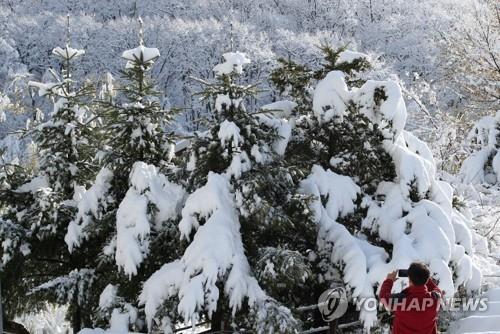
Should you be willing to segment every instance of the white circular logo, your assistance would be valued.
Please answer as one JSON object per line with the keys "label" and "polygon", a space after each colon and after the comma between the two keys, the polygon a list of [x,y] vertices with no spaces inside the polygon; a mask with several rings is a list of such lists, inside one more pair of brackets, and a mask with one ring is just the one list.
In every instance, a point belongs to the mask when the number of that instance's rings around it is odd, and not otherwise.
{"label": "white circular logo", "polygon": [[329,322],[339,318],[344,315],[347,310],[348,302],[345,289],[341,287],[336,288],[328,289],[321,294],[318,300],[318,308],[321,314],[324,321]]}

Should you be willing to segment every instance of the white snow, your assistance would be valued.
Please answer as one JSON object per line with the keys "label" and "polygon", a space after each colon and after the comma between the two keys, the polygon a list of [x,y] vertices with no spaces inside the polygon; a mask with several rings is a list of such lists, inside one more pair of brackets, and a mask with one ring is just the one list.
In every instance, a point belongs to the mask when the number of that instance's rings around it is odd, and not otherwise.
{"label": "white snow", "polygon": [[[244,141],[244,137],[240,135],[240,128],[233,122],[225,120],[221,123],[217,136],[221,142],[221,146],[225,149],[223,154],[228,155],[231,149],[232,158],[231,162],[226,171],[226,175],[230,177],[232,176],[237,179],[240,178],[243,173],[251,168],[251,162],[247,154],[241,147]],[[265,152],[257,152],[252,150],[251,154],[257,155],[256,160],[265,160],[264,158]]]}
{"label": "white snow", "polygon": [[[116,216],[117,235],[116,242],[116,253],[115,257],[117,265],[121,268],[130,276],[137,274],[137,269],[149,251],[148,237],[153,223],[159,227],[162,222],[177,216],[185,196],[185,190],[180,186],[169,182],[165,176],[157,171],[156,167],[142,162],[135,162],[129,177],[130,187],[119,206]],[[152,222],[152,214],[148,211],[149,203],[153,204],[159,211]]]}
{"label": "white snow", "polygon": [[288,120],[284,118],[276,118],[272,115],[264,114],[257,114],[256,116],[260,124],[264,124],[269,127],[276,129],[278,134],[280,138],[274,141],[271,145],[273,150],[280,156],[284,155],[290,139],[292,132],[293,123]]}
{"label": "white snow", "polygon": [[22,185],[15,190],[17,192],[30,192],[34,194],[44,188],[48,188],[49,186],[48,179],[44,176],[38,176],[36,177],[35,177],[27,183]]}
{"label": "white snow", "polygon": [[341,122],[346,111],[348,102],[351,96],[346,83],[345,82],[345,73],[338,71],[332,71],[323,79],[319,81],[314,91],[313,102],[313,110],[315,115],[321,121],[327,122],[334,118],[339,122]]}
{"label": "white snow", "polygon": [[0,93],[0,123],[5,122],[6,120],[6,115],[5,111],[11,106],[11,102],[9,98]]}
{"label": "white snow", "polygon": [[160,55],[159,49],[155,48],[148,48],[141,45],[133,49],[127,50],[122,53],[122,58],[123,58],[129,61],[129,63],[147,63],[155,61]]}
{"label": "white snow", "polygon": [[[403,187],[408,187],[415,181],[419,195],[424,196],[427,191],[431,188],[431,181],[434,177],[435,171],[434,160],[428,161],[422,156],[416,153],[411,150],[412,145],[408,144],[408,141],[402,136],[398,136],[395,142],[387,141],[384,142],[384,147],[391,156],[395,164],[397,176],[400,183]],[[406,137],[414,143],[417,142],[422,145],[426,145],[414,137]]]}
{"label": "white snow", "polygon": [[99,308],[101,309],[105,309],[109,308],[116,302],[117,294],[117,289],[116,285],[108,284],[102,292],[99,298]]}
{"label": "white snow", "polygon": [[118,309],[114,309],[112,312],[110,323],[110,331],[113,332],[117,332],[128,333],[129,327],[129,314],[120,312]]}
{"label": "white snow", "polygon": [[218,112],[221,112],[225,109],[223,108],[227,108],[233,104],[233,102],[228,95],[223,94],[219,94],[216,98],[215,103],[215,107]]}
{"label": "white snow", "polygon": [[[400,86],[395,81],[377,81],[369,80],[359,88],[348,89],[345,79],[344,73],[339,71],[332,71],[327,74],[325,78],[319,81],[314,91],[313,102],[313,112],[320,121],[327,122],[333,119],[337,122],[341,122],[348,106],[349,102],[353,102],[360,108],[360,112],[366,116],[372,122],[379,125],[384,130],[386,138],[395,138],[403,131],[406,121],[407,116],[406,107],[402,95]],[[385,98],[377,101],[375,92],[383,92]]]}
{"label": "white snow", "polygon": [[234,72],[238,74],[242,74],[243,70],[243,65],[250,64],[250,59],[243,53],[237,51],[235,52],[230,52],[223,54],[225,61],[222,63],[215,66],[212,70],[218,75],[228,75]]}
{"label": "white snow", "polygon": [[148,323],[148,327],[151,328],[153,323],[152,323],[157,310],[162,304],[164,300],[176,295],[183,282],[184,274],[184,268],[181,261],[174,261],[164,265],[157,271],[150,276],[144,284],[139,299],[140,304],[144,305],[146,317]]}
{"label": "white snow", "polygon": [[345,62],[350,63],[356,60],[357,59],[369,59],[369,56],[366,54],[349,50],[345,50],[340,53],[337,62],[341,63]]}
{"label": "white snow", "polygon": [[458,320],[451,324],[448,332],[453,334],[490,333],[500,333],[500,288],[495,288],[484,293],[481,297],[487,298],[486,306],[486,310],[476,310],[466,317]]}
{"label": "white snow", "polygon": [[86,234],[83,230],[96,219],[99,219],[101,215],[101,208],[105,208],[107,204],[105,197],[110,187],[110,183],[113,177],[113,173],[108,168],[102,168],[99,172],[93,185],[86,191],[75,192],[75,193],[78,211],[75,220],[71,221],[68,226],[68,230],[65,236],[65,241],[69,248],[70,252],[76,247],[80,245],[81,240],[86,238]]}
{"label": "white snow", "polygon": [[[358,89],[353,89],[353,95],[352,99],[360,106],[360,111],[374,123],[379,124],[382,128],[387,127],[394,133],[394,137],[398,136],[403,130],[405,126],[407,117],[406,106],[402,94],[400,86],[395,81],[379,81],[369,80]],[[378,90],[384,92],[386,98],[376,102],[375,93]]]}
{"label": "white snow", "polygon": [[85,51],[80,49],[76,49],[72,48],[67,45],[66,46],[65,48],[57,47],[52,50],[52,53],[66,60],[70,60],[78,57],[85,54]]}
{"label": "white snow", "polygon": [[[461,167],[460,173],[462,182],[476,184],[484,183],[489,184],[495,184],[499,182],[500,178],[500,152],[498,142],[498,138],[500,138],[500,110],[495,117],[490,116],[486,116],[482,118],[477,122],[469,133],[467,139],[469,143],[469,148],[475,151],[471,155],[466,158]],[[491,165],[488,164],[491,158]]]}
{"label": "white snow", "polygon": [[57,95],[60,91],[61,84],[57,83],[44,83],[32,81],[29,81],[28,84],[29,86],[38,88],[38,93],[41,97],[49,94],[53,94]]}
{"label": "white snow", "polygon": [[313,195],[317,198],[312,207],[318,221],[321,217],[322,205],[319,200],[321,195],[328,195],[328,200],[326,204],[325,209],[332,220],[336,220],[339,216],[343,216],[354,211],[355,207],[354,202],[360,189],[350,177],[337,174],[329,170],[324,170],[320,165],[315,165],[312,169],[311,173],[305,180],[301,182],[300,188],[302,193]]}
{"label": "white snow", "polygon": [[[373,284],[368,275],[369,268],[383,265],[388,256],[382,248],[372,246],[363,241],[351,235],[345,226],[335,221],[353,212],[355,208],[355,202],[360,189],[350,177],[340,175],[316,165],[309,176],[300,183],[300,192],[309,195],[314,195],[316,199],[312,205],[316,221],[319,226],[318,248],[320,252],[328,252],[332,264],[344,264],[343,279],[347,286],[353,289],[352,297],[374,297]],[[366,329],[371,328],[377,320],[377,311],[368,311],[362,307],[360,318],[363,322]],[[321,201],[322,196],[328,199],[324,207]]]}
{"label": "white snow", "polygon": [[261,109],[268,112],[277,118],[285,118],[285,119],[289,118],[292,114],[293,110],[297,107],[297,103],[287,100],[281,100],[283,101],[278,101],[262,106]]}
{"label": "white snow", "polygon": [[[340,224],[338,220],[356,209],[355,201],[361,190],[352,179],[315,166],[310,174],[301,184],[301,192],[316,196],[312,206],[316,220],[320,227],[318,242],[319,251],[328,253],[333,264],[341,264],[344,283],[352,289],[352,296],[370,297],[374,295],[373,286],[379,285],[390,271],[407,267],[414,261],[421,261],[428,264],[433,276],[438,279],[440,288],[452,295],[463,285],[468,292],[477,291],[481,284],[481,272],[472,259],[472,235],[465,216],[451,206],[453,191],[449,184],[437,179],[435,162],[431,152],[425,143],[404,130],[407,115],[406,108],[399,85],[392,81],[368,81],[361,87],[348,90],[342,73],[333,71],[319,82],[314,92],[313,111],[321,122],[342,122],[349,103],[354,105],[373,123],[378,125],[384,135],[383,148],[392,157],[397,177],[391,182],[381,182],[378,186],[375,196],[364,196],[361,206],[367,209],[367,214],[362,223],[362,233],[352,236],[346,226]],[[369,244],[364,238],[366,233],[370,233],[393,245],[392,254],[386,254],[383,249]],[[376,311],[370,312],[363,310],[359,316],[367,331],[378,321]],[[410,193],[415,189],[420,199],[410,199]],[[332,158],[331,165],[338,162]]]}
{"label": "white snow", "polygon": [[[475,152],[465,159],[462,165],[460,173],[462,177],[464,183],[483,183],[487,181],[485,170],[485,166],[487,162],[491,155],[495,154],[496,150],[494,148],[487,146]],[[496,180],[491,183],[496,183]]]}
{"label": "white snow", "polygon": [[233,155],[231,163],[227,169],[225,174],[229,177],[234,177],[235,179],[239,179],[243,173],[251,169],[252,164],[250,159],[245,151],[242,151],[242,152],[234,154]]}
{"label": "white snow", "polygon": [[244,142],[244,138],[240,134],[240,130],[238,126],[233,122],[225,120],[220,124],[220,128],[218,132],[218,137],[221,141],[222,147],[226,147],[226,141],[229,142],[231,147],[236,148],[240,146]]}

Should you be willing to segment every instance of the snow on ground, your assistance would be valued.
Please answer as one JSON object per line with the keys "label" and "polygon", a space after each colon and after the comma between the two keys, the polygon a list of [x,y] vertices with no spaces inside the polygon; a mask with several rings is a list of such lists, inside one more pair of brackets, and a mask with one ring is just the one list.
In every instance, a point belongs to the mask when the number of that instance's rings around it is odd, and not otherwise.
{"label": "snow on ground", "polygon": [[482,296],[488,298],[487,306],[486,310],[480,311],[479,310],[465,314],[463,318],[457,320],[451,324],[448,330],[449,334],[496,333],[500,333],[500,276],[500,242],[500,185],[495,186],[473,185],[459,184],[455,186],[457,192],[468,205],[470,209],[466,214],[472,215],[474,224],[473,228],[481,235],[485,237],[485,239],[473,241],[476,252],[474,256],[474,260],[481,269],[483,276],[483,290],[485,291]]}
{"label": "snow on ground", "polygon": [[488,299],[487,304],[487,309],[483,311],[478,310],[466,317],[458,320],[451,325],[448,331],[450,333],[457,334],[488,333],[500,333],[500,287],[496,288],[493,288],[482,295]]}

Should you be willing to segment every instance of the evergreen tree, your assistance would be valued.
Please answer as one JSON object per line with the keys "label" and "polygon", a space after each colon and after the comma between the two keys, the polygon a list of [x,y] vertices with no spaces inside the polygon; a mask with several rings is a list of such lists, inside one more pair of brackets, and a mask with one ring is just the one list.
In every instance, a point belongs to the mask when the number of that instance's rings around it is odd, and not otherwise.
{"label": "evergreen tree", "polygon": [[92,116],[90,106],[93,96],[93,87],[89,84],[78,85],[72,76],[73,61],[83,55],[84,51],[71,48],[68,43],[64,48],[55,48],[52,53],[61,60],[61,73],[51,72],[56,81],[49,83],[30,82],[31,86],[38,88],[40,95],[48,97],[53,101],[54,109],[47,121],[35,126],[30,133],[38,149],[38,167],[31,172],[26,172],[20,167],[15,167],[17,172],[10,173],[7,169],[5,174],[9,182],[5,188],[2,198],[2,239],[5,246],[3,251],[4,272],[7,276],[10,270],[13,274],[8,282],[13,286],[4,285],[8,303],[11,303],[10,316],[19,311],[15,304],[22,308],[31,305],[19,296],[26,293],[35,304],[45,300],[70,305],[69,317],[76,332],[83,325],[90,325],[90,312],[84,300],[85,291],[92,281],[92,272],[85,268],[82,254],[70,255],[64,243],[64,237],[68,223],[72,220],[75,213],[74,199],[78,197],[81,187],[85,186],[93,176],[95,169],[92,160],[95,153],[92,144],[92,130],[89,121]]}
{"label": "evergreen tree", "polygon": [[[316,251],[318,256],[314,273],[319,285],[327,288],[342,285],[346,287],[349,299],[375,296],[375,286],[381,282],[389,271],[406,267],[414,260],[421,260],[429,264],[431,271],[444,290],[453,295],[461,285],[470,291],[480,287],[480,271],[471,262],[472,246],[471,232],[464,230],[464,217],[453,209],[450,186],[436,178],[434,161],[427,145],[405,130],[406,110],[399,86],[391,81],[361,81],[356,73],[366,67],[367,56],[346,50],[334,51],[325,48],[327,62],[322,69],[314,71],[288,61],[273,73],[271,79],[283,94],[289,94],[298,105],[294,133],[286,154],[287,163],[300,166],[308,176],[300,182],[298,192],[315,198],[308,205],[313,214],[317,227]],[[376,311],[361,308],[359,315],[347,312],[346,319],[352,316],[359,317],[366,329],[373,328],[378,320]],[[447,246],[436,249],[437,243]]]}
{"label": "evergreen tree", "polygon": [[101,292],[99,306],[100,326],[109,320],[111,328],[142,330],[141,311],[137,309],[137,295],[144,280],[166,260],[177,257],[180,247],[178,230],[174,228],[173,221],[178,214],[178,209],[185,197],[183,188],[169,181],[166,175],[172,172],[175,137],[167,132],[174,113],[162,109],[150,73],[152,67],[159,54],[157,48],[148,48],[143,45],[141,36],[141,43],[137,48],[125,51],[122,56],[127,62],[122,74],[122,82],[114,94],[110,88],[114,85],[108,80],[98,112],[100,125],[98,135],[102,142],[101,149],[97,154],[101,162],[101,168],[93,184],[80,198],[77,216],[69,225],[66,238],[70,251],[74,252],[84,247],[92,247],[98,251],[98,262],[95,270],[103,276],[96,291]]}
{"label": "evergreen tree", "polygon": [[[201,97],[210,103],[214,112],[207,121],[207,130],[196,135],[178,174],[180,179],[187,179],[186,188],[190,194],[184,206],[179,227],[182,238],[190,242],[181,258],[166,264],[146,282],[140,298],[145,307],[150,328],[167,328],[181,320],[194,323],[210,318],[212,331],[232,328],[236,330],[251,329],[261,332],[295,333],[301,325],[289,308],[278,298],[285,289],[277,286],[270,276],[269,268],[276,263],[277,279],[286,277],[286,270],[303,273],[296,278],[298,285],[305,286],[309,269],[304,255],[287,247],[302,233],[312,231],[297,222],[308,214],[303,214],[304,207],[293,191],[295,187],[293,173],[281,164],[292,126],[285,120],[274,116],[271,105],[261,110],[248,111],[244,103],[258,94],[257,85],[242,83],[243,66],[251,62],[244,53],[237,52],[224,53],[224,62],[215,67],[216,82],[198,80],[204,87]],[[288,281],[295,281],[294,277],[288,277]],[[304,251],[309,247],[300,244]],[[179,312],[166,312],[173,309]]]}

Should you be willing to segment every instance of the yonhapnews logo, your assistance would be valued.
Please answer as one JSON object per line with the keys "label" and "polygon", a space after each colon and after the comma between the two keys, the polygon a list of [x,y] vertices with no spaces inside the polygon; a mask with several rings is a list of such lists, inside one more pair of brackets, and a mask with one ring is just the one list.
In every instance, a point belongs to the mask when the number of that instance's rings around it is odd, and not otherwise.
{"label": "yonhapnews logo", "polygon": [[332,288],[325,291],[321,294],[318,300],[318,308],[321,314],[324,321],[329,322],[341,317],[346,313],[348,305],[347,295],[345,289],[341,287]]}

